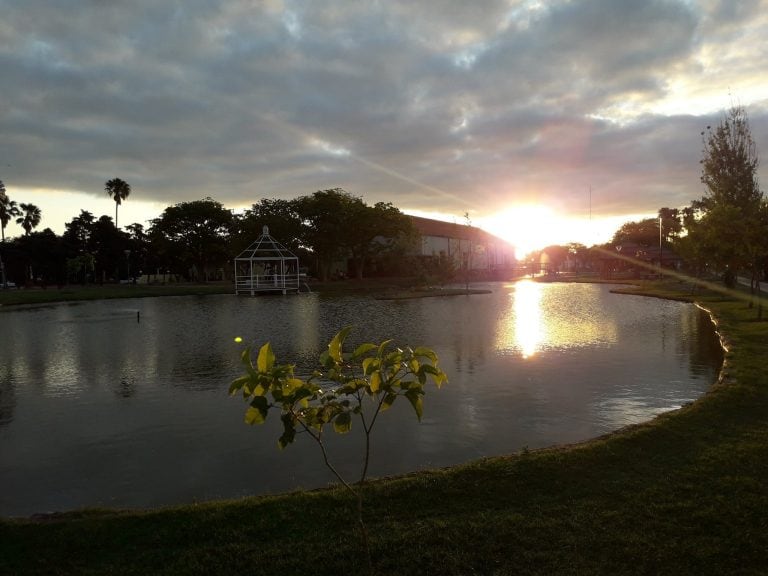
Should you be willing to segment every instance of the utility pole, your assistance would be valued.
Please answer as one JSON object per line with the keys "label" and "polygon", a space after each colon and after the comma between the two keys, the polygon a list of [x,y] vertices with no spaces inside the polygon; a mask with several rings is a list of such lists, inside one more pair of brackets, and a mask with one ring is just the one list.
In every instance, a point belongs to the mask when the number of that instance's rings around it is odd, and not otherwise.
{"label": "utility pole", "polygon": [[663,242],[662,244],[663,238],[663,220],[661,216],[659,218],[659,257],[660,277],[664,276],[663,275]]}

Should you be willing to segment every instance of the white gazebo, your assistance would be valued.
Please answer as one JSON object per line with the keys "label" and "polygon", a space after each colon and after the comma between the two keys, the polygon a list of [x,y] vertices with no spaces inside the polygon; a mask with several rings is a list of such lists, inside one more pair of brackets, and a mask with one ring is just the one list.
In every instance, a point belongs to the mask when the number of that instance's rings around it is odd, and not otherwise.
{"label": "white gazebo", "polygon": [[239,255],[235,259],[235,288],[236,294],[244,294],[255,295],[259,293],[268,293],[281,292],[286,295],[289,291],[299,292],[299,267],[298,258],[286,248],[269,235],[268,227],[264,226],[262,235]]}

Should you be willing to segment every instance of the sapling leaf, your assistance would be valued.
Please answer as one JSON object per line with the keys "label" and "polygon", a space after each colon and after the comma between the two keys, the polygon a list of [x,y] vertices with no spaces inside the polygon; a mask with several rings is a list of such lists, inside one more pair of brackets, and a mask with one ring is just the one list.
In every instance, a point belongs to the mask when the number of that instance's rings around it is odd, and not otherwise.
{"label": "sapling leaf", "polygon": [[251,380],[250,376],[241,376],[232,382],[229,388],[229,395],[233,395],[239,390],[247,383]]}
{"label": "sapling leaf", "polygon": [[414,356],[419,357],[425,357],[429,359],[433,364],[437,362],[437,356],[435,352],[431,349],[426,347],[418,347],[413,350]]}
{"label": "sapling leaf", "polygon": [[414,409],[416,413],[418,420],[421,421],[423,411],[423,407],[422,394],[415,390],[408,390],[405,395],[410,402]]}
{"label": "sapling leaf", "polygon": [[342,350],[342,346],[344,341],[351,330],[351,326],[349,326],[344,328],[336,334],[329,344],[328,349],[329,356],[338,364],[343,363]]}
{"label": "sapling leaf", "polygon": [[370,383],[369,387],[372,393],[376,394],[379,390],[381,385],[381,372],[378,370],[373,372],[370,376]]}
{"label": "sapling leaf", "polygon": [[385,349],[387,348],[392,341],[392,339],[390,339],[383,341],[379,346],[377,355],[381,358],[384,354]]}
{"label": "sapling leaf", "polygon": [[294,417],[291,413],[287,413],[280,416],[283,424],[284,431],[278,440],[278,446],[282,449],[294,441],[295,435],[296,434]]}
{"label": "sapling leaf", "polygon": [[267,399],[263,396],[256,396],[251,402],[249,407],[246,412],[245,419],[246,423],[253,425],[254,424],[261,424],[265,421],[269,408]]}
{"label": "sapling leaf", "polygon": [[364,343],[359,346],[355,350],[352,355],[351,359],[357,359],[363,356],[371,351],[376,349],[378,347],[372,343]]}
{"label": "sapling leaf", "polygon": [[272,350],[271,344],[268,342],[261,347],[257,360],[257,368],[260,373],[266,373],[270,371],[274,365],[275,360],[275,356]]}
{"label": "sapling leaf", "polygon": [[390,408],[396,399],[397,399],[398,395],[394,393],[387,393],[384,397],[381,406],[381,410],[384,411]]}
{"label": "sapling leaf", "polygon": [[373,357],[369,357],[364,359],[361,365],[363,369],[364,374],[367,376],[371,374],[373,370],[376,370],[380,365],[380,359]]}
{"label": "sapling leaf", "polygon": [[341,412],[334,418],[333,423],[334,431],[340,434],[343,434],[349,432],[351,428],[351,416],[349,412]]}

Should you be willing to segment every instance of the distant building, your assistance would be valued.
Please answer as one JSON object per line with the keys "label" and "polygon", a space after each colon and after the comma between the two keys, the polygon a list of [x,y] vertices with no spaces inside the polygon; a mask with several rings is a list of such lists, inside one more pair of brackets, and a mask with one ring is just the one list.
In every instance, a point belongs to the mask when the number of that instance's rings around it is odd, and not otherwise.
{"label": "distant building", "polygon": [[421,236],[421,243],[417,256],[427,258],[449,257],[457,269],[468,269],[477,273],[486,273],[490,276],[513,270],[516,266],[515,249],[511,244],[477,227],[441,221],[411,215],[412,223]]}

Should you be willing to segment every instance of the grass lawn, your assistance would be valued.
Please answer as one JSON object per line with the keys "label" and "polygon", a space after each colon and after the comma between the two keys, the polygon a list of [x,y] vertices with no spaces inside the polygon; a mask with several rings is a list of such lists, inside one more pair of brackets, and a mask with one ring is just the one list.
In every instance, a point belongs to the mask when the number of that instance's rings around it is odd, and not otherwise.
{"label": "grass lawn", "polygon": [[232,283],[218,283],[192,284],[184,283],[161,285],[157,284],[149,285],[129,285],[107,284],[101,286],[97,285],[72,285],[59,288],[52,286],[46,288],[16,289],[0,290],[0,306],[19,305],[30,305],[59,302],[122,298],[136,298],[175,295],[195,295],[206,294],[235,293]]}
{"label": "grass lawn", "polygon": [[[743,299],[709,292],[694,298],[714,313],[728,349],[721,379],[702,399],[678,411],[583,444],[527,452],[472,462],[463,466],[374,481],[365,486],[365,516],[371,542],[375,574],[473,575],[478,574],[768,574],[768,322],[759,320]],[[328,489],[137,512],[87,510],[41,519],[0,521],[0,574],[363,574],[368,570],[354,521],[355,503],[342,489]],[[656,282],[632,290],[676,298],[688,298],[688,291],[676,282]]]}

